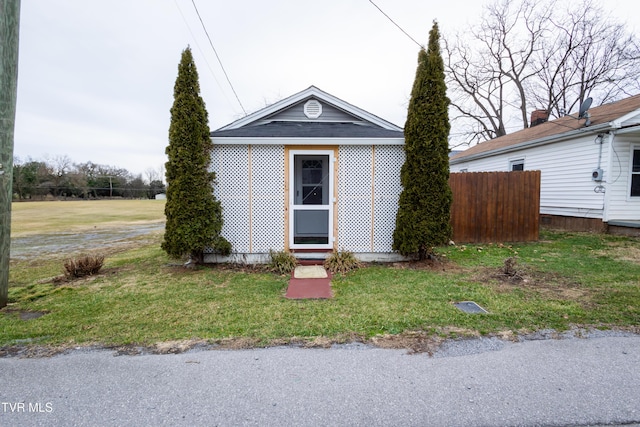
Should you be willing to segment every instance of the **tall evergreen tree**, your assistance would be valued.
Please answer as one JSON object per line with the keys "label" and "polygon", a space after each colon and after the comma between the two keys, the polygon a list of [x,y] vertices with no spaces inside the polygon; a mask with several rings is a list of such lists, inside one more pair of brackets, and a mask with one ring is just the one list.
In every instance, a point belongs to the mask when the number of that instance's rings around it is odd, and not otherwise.
{"label": "tall evergreen tree", "polygon": [[449,177],[448,140],[450,125],[448,117],[448,107],[450,102],[446,95],[446,89],[443,60],[440,51],[438,24],[435,21],[429,35],[429,42],[427,52],[422,47],[418,56],[418,64],[404,129],[405,141],[404,147],[406,158],[401,170],[401,181],[403,190],[400,196],[393,241],[393,249],[406,256],[416,256],[422,260],[432,253],[434,247],[448,242],[451,237],[450,212],[452,196],[448,181]]}
{"label": "tall evergreen tree", "polygon": [[211,153],[213,148],[208,123],[208,114],[200,94],[198,75],[190,48],[188,47],[182,53],[174,89],[174,101],[171,111],[171,122],[169,130],[169,144],[165,151],[169,159],[166,164],[167,200],[165,208],[166,224],[164,239],[162,246],[169,256],[177,258],[188,255],[196,262],[202,262],[205,248],[212,248],[226,255],[231,251],[231,244],[220,235],[222,227],[222,206],[213,194],[214,172],[210,171]]}

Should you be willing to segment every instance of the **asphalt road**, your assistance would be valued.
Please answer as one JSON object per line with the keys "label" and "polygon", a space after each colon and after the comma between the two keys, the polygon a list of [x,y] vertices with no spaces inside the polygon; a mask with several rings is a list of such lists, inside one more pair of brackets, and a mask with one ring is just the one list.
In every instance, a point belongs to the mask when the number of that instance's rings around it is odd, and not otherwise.
{"label": "asphalt road", "polygon": [[95,426],[147,425],[222,426],[249,425],[272,426],[376,426],[557,426],[640,425],[640,335],[600,334],[588,339],[534,340],[515,343],[492,339],[449,342],[432,357],[426,354],[411,355],[402,350],[385,350],[354,343],[327,349],[274,348],[236,351],[195,351],[174,355],[114,356],[114,352],[81,350],[50,358],[30,359],[0,358],[0,426],[66,425]]}

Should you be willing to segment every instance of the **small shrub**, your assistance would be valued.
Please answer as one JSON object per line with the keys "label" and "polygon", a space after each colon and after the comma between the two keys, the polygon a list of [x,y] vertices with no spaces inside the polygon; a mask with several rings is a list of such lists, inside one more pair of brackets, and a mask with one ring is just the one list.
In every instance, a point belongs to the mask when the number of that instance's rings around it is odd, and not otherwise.
{"label": "small shrub", "polygon": [[69,259],[64,262],[64,271],[65,275],[68,279],[79,278],[96,274],[100,271],[104,263],[104,256],[99,255],[97,256],[84,256],[74,259]]}
{"label": "small shrub", "polygon": [[270,250],[269,253],[270,258],[269,269],[280,274],[290,274],[294,270],[298,263],[297,259],[295,257],[292,253],[284,251],[274,251]]}
{"label": "small shrub", "polygon": [[501,274],[512,280],[522,280],[522,273],[517,267],[517,257],[509,257],[504,260],[504,264],[501,270]]}
{"label": "small shrub", "polygon": [[328,270],[335,274],[338,273],[346,273],[350,271],[361,267],[361,264],[352,252],[343,250],[339,251],[334,250],[332,254],[325,260],[324,265]]}

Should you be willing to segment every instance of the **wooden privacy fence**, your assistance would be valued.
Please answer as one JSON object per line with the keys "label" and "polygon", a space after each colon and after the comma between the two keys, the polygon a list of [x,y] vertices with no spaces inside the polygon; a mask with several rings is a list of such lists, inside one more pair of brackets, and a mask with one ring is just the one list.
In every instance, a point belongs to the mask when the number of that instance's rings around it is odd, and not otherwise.
{"label": "wooden privacy fence", "polygon": [[466,172],[450,174],[449,182],[453,195],[453,201],[451,209],[451,222],[453,230],[453,240],[457,243],[478,243],[534,241],[539,238],[540,171],[516,171],[514,172]]}

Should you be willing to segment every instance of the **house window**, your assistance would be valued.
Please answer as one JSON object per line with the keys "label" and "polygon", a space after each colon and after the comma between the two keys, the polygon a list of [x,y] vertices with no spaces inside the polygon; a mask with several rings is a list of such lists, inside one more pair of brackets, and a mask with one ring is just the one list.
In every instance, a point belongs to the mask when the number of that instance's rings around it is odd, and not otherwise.
{"label": "house window", "polygon": [[524,169],[524,159],[516,159],[518,160],[514,160],[510,161],[509,166],[509,170],[512,171],[523,171]]}
{"label": "house window", "polygon": [[630,197],[640,197],[640,147],[632,150],[632,157],[631,180],[631,184]]}

